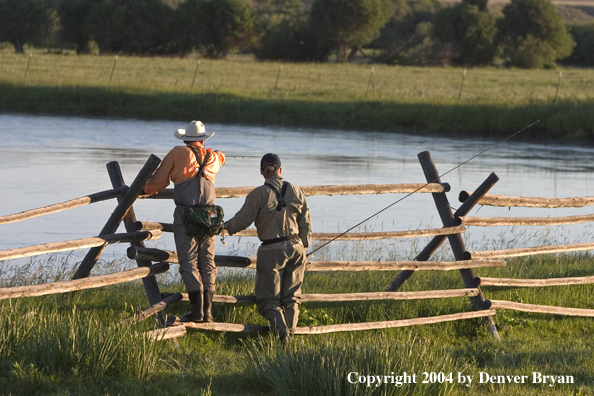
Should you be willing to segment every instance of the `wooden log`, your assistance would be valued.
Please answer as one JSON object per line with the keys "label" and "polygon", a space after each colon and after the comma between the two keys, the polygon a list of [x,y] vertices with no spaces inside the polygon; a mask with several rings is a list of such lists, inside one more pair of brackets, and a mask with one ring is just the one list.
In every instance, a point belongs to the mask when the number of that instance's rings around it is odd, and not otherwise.
{"label": "wooden log", "polygon": [[[100,235],[113,234],[117,229],[128,211],[142,190],[146,182],[157,168],[161,161],[159,158],[152,154],[151,155],[137,176],[128,189],[126,193],[113,212],[100,233]],[[78,279],[89,276],[92,269],[102,253],[105,246],[91,248],[79,266],[73,278]]]}
{"label": "wooden log", "polygon": [[[550,208],[575,207],[576,208],[594,205],[594,197],[582,197],[560,198],[528,197],[509,196],[490,194],[486,194],[479,202],[480,205],[503,207],[527,207]],[[470,191],[462,191],[459,195],[459,199],[462,203],[469,197],[472,192]]]}
{"label": "wooden log", "polygon": [[[455,225],[455,218],[448,200],[446,194],[442,193],[433,193],[433,198],[444,227],[450,227]],[[428,182],[441,182],[440,177],[433,160],[429,152],[426,151],[418,154],[418,159],[421,164],[425,177]],[[454,256],[457,261],[461,261],[466,260],[466,249],[460,233],[453,235],[448,235],[448,239]],[[475,275],[472,267],[460,268],[460,273],[466,288],[473,288]],[[485,300],[481,292],[478,296],[470,298],[475,310],[478,311],[483,309]],[[487,320],[489,324],[489,332],[494,338],[499,339],[499,337],[496,326],[492,318],[488,316]]]}
{"label": "wooden log", "polygon": [[[465,319],[469,319],[492,316],[497,312],[494,310],[483,310],[476,311],[427,317],[377,322],[355,323],[342,324],[322,326],[296,327],[294,334],[298,335],[321,334],[345,331],[350,331],[371,330],[429,324]],[[212,322],[213,323],[190,323],[183,323],[184,326],[197,329],[220,331],[250,333],[265,333],[269,332],[269,326],[248,325]]]}
{"label": "wooden log", "polygon": [[527,312],[542,313],[561,315],[573,316],[594,317],[594,309],[589,309],[573,308],[549,306],[529,304],[506,301],[498,300],[490,300],[492,310],[493,309],[504,309]]}
{"label": "wooden log", "polygon": [[[157,281],[153,275],[142,279],[149,304],[153,306],[162,301],[161,295]],[[109,177],[113,187],[116,188],[125,184],[118,161],[112,161],[106,165]],[[131,232],[135,231],[136,218],[133,206],[130,207],[123,219],[127,232]],[[151,261],[136,260],[137,266],[140,267],[147,267],[153,264]],[[164,327],[165,323],[165,315],[162,313],[158,313],[157,318],[160,326]],[[135,246],[144,248],[145,246],[142,241],[131,241],[131,246]],[[122,197],[118,197],[118,203],[121,203],[123,199]]]}
{"label": "wooden log", "polygon": [[[459,207],[454,216],[465,216],[476,204],[495,184],[499,179],[495,173],[491,173],[472,195],[469,199],[468,199]],[[427,246],[419,253],[415,259],[415,261],[427,261],[446,239],[446,235],[440,235],[433,238]],[[390,284],[386,291],[395,291],[401,288],[404,284],[415,272],[410,270],[404,270]]]}
{"label": "wooden log", "polygon": [[[309,186],[300,186],[306,196],[323,195],[348,195],[371,194],[411,193],[425,193],[448,192],[450,188],[449,184],[445,183],[440,184],[436,183],[413,183],[409,184],[385,184],[363,185],[331,185]],[[248,196],[247,195],[258,186],[253,186],[249,187],[219,187],[215,188],[217,198],[235,198]],[[173,199],[173,189],[166,189],[152,196],[143,195],[138,198],[161,199]]]}
{"label": "wooden log", "polygon": [[[469,297],[478,295],[479,290],[476,288],[472,289],[437,290],[429,291],[397,292],[348,293],[340,294],[301,294],[301,302],[333,302],[356,301],[383,300],[411,300],[416,299],[439,298]],[[241,295],[237,296],[221,295],[215,295],[213,302],[238,304],[239,303],[256,303],[255,295]],[[181,293],[183,301],[189,301],[188,293]],[[167,294],[171,296],[176,294]]]}
{"label": "wooden log", "polygon": [[[159,261],[179,264],[177,252],[158,249],[135,247],[131,247],[127,249],[127,256],[131,259],[137,259],[153,261]],[[233,256],[215,255],[215,264],[219,267],[256,268],[256,258],[241,257]]]}
{"label": "wooden log", "polygon": [[[382,271],[390,271],[406,269],[411,270],[450,270],[468,268],[491,267],[502,267],[506,265],[505,261],[501,260],[464,260],[466,261],[446,262],[434,261],[428,262],[406,261],[308,261],[306,265],[306,271],[365,271],[369,270]],[[176,252],[157,249],[130,247],[127,251],[128,258],[133,259],[137,259],[141,257],[148,260],[172,263],[178,263],[178,258]],[[223,267],[256,268],[257,258],[215,255],[215,262],[217,266]]]}
{"label": "wooden log", "polygon": [[158,341],[175,338],[186,335],[186,327],[182,325],[173,326],[149,331],[145,334],[153,341]]}
{"label": "wooden log", "polygon": [[25,211],[15,214],[0,216],[0,224],[7,224],[45,215],[62,211],[79,207],[117,197],[125,193],[129,187],[123,186],[113,189],[100,192],[64,202]]}
{"label": "wooden log", "polygon": [[39,285],[4,288],[0,288],[0,299],[40,296],[44,295],[62,293],[85,289],[96,288],[114,284],[123,283],[168,271],[169,267],[169,263],[158,263],[149,267],[144,267],[122,272],[94,277],[80,279],[61,282],[55,282]]}
{"label": "wooden log", "polygon": [[500,278],[495,278],[479,277],[475,278],[475,284],[478,286],[493,286],[516,287],[533,287],[556,286],[571,285],[586,284],[590,284],[594,283],[594,276],[588,276],[586,277],[549,278],[545,279],[522,279]]}
{"label": "wooden log", "polygon": [[559,245],[537,246],[538,247],[519,248],[498,250],[471,252],[466,252],[466,257],[473,259],[498,259],[503,258],[527,256],[541,254],[548,254],[578,251],[594,250],[594,242],[590,242],[584,243]]}
{"label": "wooden log", "polygon": [[157,303],[148,308],[137,313],[135,317],[135,321],[139,322],[151,316],[163,311],[168,306],[172,304],[182,300],[182,293],[175,293],[163,299]]}
{"label": "wooden log", "polygon": [[456,270],[461,270],[471,268],[496,267],[504,267],[506,264],[504,260],[466,260],[453,262],[431,261],[422,262],[410,261],[309,261],[306,266],[306,271],[385,271],[408,270],[418,271],[419,270],[437,270],[441,271]]}
{"label": "wooden log", "polygon": [[44,254],[89,248],[111,244],[144,240],[153,240],[161,237],[161,230],[147,230],[129,233],[105,235],[101,236],[66,241],[60,242],[48,243],[37,245],[0,251],[0,261],[33,256]]}
{"label": "wooden log", "polygon": [[459,224],[466,226],[546,226],[594,222],[594,214],[582,215],[558,217],[515,217],[511,218],[503,217],[494,217],[490,218],[480,217],[459,217]]}
{"label": "wooden log", "polygon": [[[378,232],[356,233],[312,233],[312,240],[328,241],[329,240],[370,240],[393,239],[421,237],[462,233],[466,231],[465,227],[459,226],[453,227],[421,230],[399,231]],[[150,229],[160,229],[166,232],[173,232],[173,224],[169,223],[147,222],[135,222],[135,230]],[[240,237],[257,237],[257,230],[253,228],[249,228],[232,235]]]}

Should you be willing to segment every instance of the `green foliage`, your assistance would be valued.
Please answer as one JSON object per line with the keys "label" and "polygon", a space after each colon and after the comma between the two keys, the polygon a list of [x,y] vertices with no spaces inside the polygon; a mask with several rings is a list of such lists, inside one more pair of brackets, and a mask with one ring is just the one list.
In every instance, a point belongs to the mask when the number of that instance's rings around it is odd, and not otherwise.
{"label": "green foliage", "polygon": [[89,0],[61,0],[57,10],[60,23],[59,35],[63,41],[74,44],[78,54],[89,52],[89,42],[91,38],[91,30],[89,26],[86,22],[87,21],[93,5],[93,2]]}
{"label": "green foliage", "polygon": [[347,50],[352,49],[349,57],[353,56],[357,49],[369,43],[380,35],[380,30],[388,21],[394,12],[394,8],[390,0],[315,0],[312,6],[311,15],[312,21],[317,30],[317,34],[329,44],[337,48],[338,60],[341,61],[345,59]]}
{"label": "green foliage", "polygon": [[587,67],[594,67],[594,24],[573,26],[570,29],[571,34],[576,45],[571,55],[563,60],[562,63],[569,65]]}
{"label": "green foliage", "polygon": [[495,42],[495,38],[497,31],[495,18],[486,9],[486,2],[475,5],[465,1],[441,10],[436,14],[433,33],[435,38],[443,43],[451,43],[454,47],[455,55],[453,59],[454,63],[461,65],[475,66],[492,64],[497,51],[497,46]]}
{"label": "green foliage", "polygon": [[395,14],[381,31],[380,35],[369,47],[381,50],[380,54],[376,57],[376,61],[391,64],[399,64],[406,65],[410,64],[423,65],[448,63],[443,60],[446,51],[436,45],[432,39],[433,22],[436,10],[440,9],[440,5],[437,1],[427,0],[395,0]]}
{"label": "green foliage", "polygon": [[257,38],[256,23],[251,5],[248,0],[187,0],[178,7],[178,24],[180,37],[183,49],[197,48],[208,58],[218,59],[226,57],[230,52],[243,49],[253,44]]}
{"label": "green foliage", "polygon": [[159,0],[137,0],[133,1],[121,0],[100,0],[93,3],[89,16],[86,20],[91,26],[92,37],[99,46],[101,53],[117,53],[121,52],[133,54],[168,53],[176,51],[170,45],[171,40],[170,35],[174,12],[170,7],[164,4]]}
{"label": "green foliage", "polygon": [[50,16],[50,11],[46,6],[44,0],[0,0],[0,42],[5,41],[10,42],[14,47],[16,53],[24,53],[24,44],[32,44],[39,40],[43,39],[50,31],[52,24]]}
{"label": "green foliage", "polygon": [[575,44],[567,30],[562,17],[549,0],[511,0],[511,3],[505,6],[502,11],[504,16],[500,21],[499,28],[499,39],[503,48],[503,55],[507,65],[525,68],[541,68],[545,66],[553,66],[555,61],[566,57],[570,55]]}
{"label": "green foliage", "polygon": [[261,39],[259,47],[255,50],[255,55],[258,59],[291,61],[295,62],[318,61],[324,61],[330,51],[330,46],[322,41],[312,26],[311,21],[308,14],[301,13],[290,18],[286,18],[268,30]]}

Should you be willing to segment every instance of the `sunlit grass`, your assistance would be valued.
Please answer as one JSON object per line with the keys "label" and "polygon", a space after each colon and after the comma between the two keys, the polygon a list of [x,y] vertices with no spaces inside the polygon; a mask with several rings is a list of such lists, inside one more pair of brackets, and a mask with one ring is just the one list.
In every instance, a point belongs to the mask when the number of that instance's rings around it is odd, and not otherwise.
{"label": "sunlit grass", "polygon": [[[0,301],[0,384],[5,392],[15,395],[36,393],[59,394],[208,394],[258,395],[262,394],[299,395],[321,394],[432,395],[493,394],[497,395],[592,394],[594,390],[592,373],[594,328],[591,318],[567,317],[500,310],[493,316],[502,340],[493,340],[481,320],[466,320],[405,328],[297,336],[284,349],[270,336],[189,330],[183,338],[152,344],[142,335],[157,325],[151,318],[137,325],[130,321],[137,307],[145,308],[147,304],[141,281],[61,295]],[[472,311],[468,298],[401,301],[371,301],[340,303],[302,303],[299,326],[394,320]],[[593,275],[591,254],[577,253],[509,259],[506,267],[476,270],[476,276],[539,278]],[[594,309],[591,297],[594,285],[527,288],[483,287],[485,298],[546,305]],[[341,293],[383,291],[399,272],[327,273],[307,272],[302,293]],[[25,270],[17,271],[4,263],[6,270],[1,274],[4,286],[41,283],[69,278],[78,261],[74,256],[58,259],[51,255],[47,261],[33,259]],[[419,271],[403,286],[402,291],[463,288],[459,271]],[[502,384],[478,384],[479,372],[487,372],[491,375],[530,375],[534,372],[550,375],[573,375],[574,385]],[[215,321],[263,325],[267,322],[257,313],[254,304],[214,304]],[[233,271],[220,274],[217,284],[217,294],[236,295],[253,294],[254,271]],[[332,249],[325,259],[351,259],[350,255],[357,254],[359,260],[374,259],[381,248],[394,249],[390,241],[351,242],[348,249]],[[404,372],[417,374],[417,384],[367,386],[348,382],[348,373],[355,372],[364,375],[400,375]],[[174,265],[170,276],[160,275],[159,282],[162,292],[185,292]],[[113,272],[135,266],[131,261],[114,261],[98,263],[96,274]],[[452,373],[453,382],[421,384],[423,372]],[[168,307],[168,314],[178,315],[188,310],[187,301]],[[458,373],[475,376],[470,388],[456,382]],[[550,236],[545,230],[540,237],[531,233],[528,238],[536,244],[549,242]],[[506,235],[517,242],[527,235],[508,231]],[[410,245],[407,250],[414,254],[420,247]]]}

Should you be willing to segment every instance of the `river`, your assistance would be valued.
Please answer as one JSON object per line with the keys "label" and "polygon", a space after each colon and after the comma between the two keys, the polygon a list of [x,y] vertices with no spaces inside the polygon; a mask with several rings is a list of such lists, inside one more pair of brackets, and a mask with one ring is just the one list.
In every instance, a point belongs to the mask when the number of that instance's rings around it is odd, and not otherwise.
{"label": "river", "polygon": [[[455,168],[441,179],[452,186],[448,198],[454,210],[459,204],[457,197],[460,190],[473,190],[493,171],[501,178],[491,192],[495,194],[550,197],[557,198],[592,195],[594,147],[534,144],[510,140],[496,146],[462,166],[456,167],[499,141],[488,139],[432,137],[403,132],[366,132],[270,126],[225,125],[206,123],[207,130],[217,132],[205,145],[225,152],[228,161],[217,177],[216,187],[256,186],[263,182],[259,172],[259,157],[268,152],[275,152],[281,157],[285,179],[299,185],[418,183],[426,182],[416,154],[429,150],[441,175]],[[141,121],[137,120],[2,114],[0,118],[0,216],[69,200],[112,188],[104,165],[111,161],[118,161],[126,182],[130,184],[151,153],[163,158],[171,147],[181,143],[172,135],[175,128],[184,128],[188,121]],[[115,206],[115,199],[54,214],[0,226],[0,250],[94,236],[98,234]],[[343,231],[403,197],[403,193],[393,195],[308,197],[315,232],[332,232]],[[504,236],[515,235],[514,247],[537,245],[545,240],[550,243],[585,242],[592,239],[590,225],[556,227],[555,232],[540,226],[524,230],[497,227],[486,229],[471,226],[465,236],[469,249],[501,247],[506,244]],[[441,227],[431,194],[416,194],[408,197],[365,223],[359,230],[392,231]],[[319,252],[318,257],[338,256],[343,259],[354,259],[364,250],[371,259],[390,259],[409,260],[426,240],[415,244],[408,240],[399,240],[345,248],[347,242],[337,242]],[[543,209],[477,207],[469,214],[479,216],[557,216],[593,213],[593,208],[547,210]],[[173,202],[168,200],[140,200],[134,206],[138,220],[172,222]],[[227,246],[217,243],[218,254],[253,254],[257,242],[252,238],[239,239],[230,237]],[[218,200],[229,218],[240,208],[244,198]],[[148,242],[148,246],[174,250],[173,237],[166,234],[160,240]],[[125,245],[108,247],[105,258],[124,257]],[[122,225],[117,232],[125,232]],[[18,263],[28,259],[12,260]]]}

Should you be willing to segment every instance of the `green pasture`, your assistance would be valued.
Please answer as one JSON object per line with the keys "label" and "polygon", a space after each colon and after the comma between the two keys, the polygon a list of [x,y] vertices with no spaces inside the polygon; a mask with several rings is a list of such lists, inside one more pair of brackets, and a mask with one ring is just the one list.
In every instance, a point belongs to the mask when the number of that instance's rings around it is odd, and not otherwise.
{"label": "green pasture", "polygon": [[[286,347],[280,347],[273,337],[231,333],[220,333],[189,329],[187,336],[152,344],[142,334],[157,327],[151,318],[137,325],[129,322],[137,307],[146,307],[146,298],[140,280],[131,283],[61,295],[0,301],[0,393],[8,395],[50,394],[67,395],[429,395],[594,395],[594,324],[592,319],[498,310],[494,318],[502,340],[493,340],[481,320],[468,320],[402,328],[295,337]],[[449,314],[473,310],[467,298],[407,301],[374,301],[339,303],[303,303],[300,315],[300,326],[379,321]],[[591,255],[581,254],[548,255],[508,260],[507,267],[476,270],[479,276],[538,278],[593,275]],[[557,287],[525,288],[484,287],[485,298],[537,304],[594,309],[594,284]],[[303,293],[336,293],[382,291],[398,272],[333,273],[306,273]],[[15,268],[4,262],[0,272],[3,287],[69,279],[77,262],[71,257],[56,264],[51,258],[34,261],[25,267]],[[459,271],[419,271],[405,285],[403,291],[463,288]],[[264,325],[253,304],[214,304],[215,321]],[[237,272],[218,277],[217,294],[253,294],[254,272]],[[417,374],[417,384],[370,386],[349,383],[348,376],[352,372],[367,375]],[[506,376],[529,376],[526,384],[478,384],[480,372]],[[573,376],[574,384],[532,384],[532,372],[557,376]],[[99,262],[94,274],[109,273],[133,267],[134,263],[123,261]],[[167,292],[184,291],[178,278],[159,274],[161,290]],[[452,373],[453,382],[422,383],[424,373]],[[178,315],[188,310],[188,303],[181,302],[169,308],[167,313]],[[360,251],[372,252],[384,242],[361,242]],[[458,383],[457,374],[475,377],[470,387]],[[375,259],[371,254],[357,259]],[[393,251],[394,259],[401,253]]]}
{"label": "green pasture", "polygon": [[194,56],[183,58],[112,56],[76,55],[35,50],[19,55],[6,48],[0,51],[0,112],[15,112],[128,117],[183,120],[198,119],[209,122],[290,125],[345,129],[384,130],[410,130],[433,133],[505,136],[537,120],[541,121],[522,136],[527,140],[561,139],[590,141],[594,133],[594,70],[583,69],[532,70],[485,68],[469,69],[465,77],[462,68],[407,67],[363,64],[282,64],[270,62],[257,62],[246,56],[237,56],[224,60],[199,59]]}

